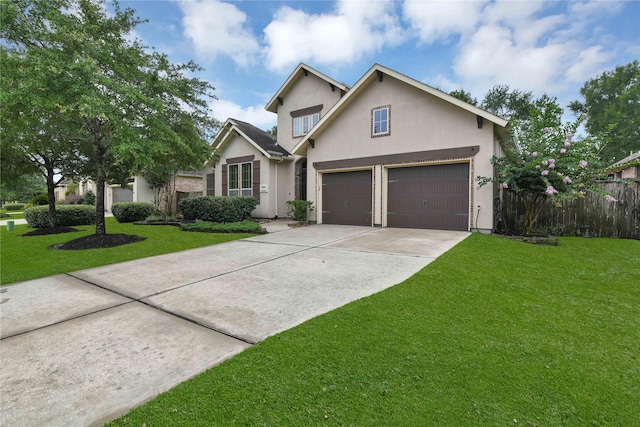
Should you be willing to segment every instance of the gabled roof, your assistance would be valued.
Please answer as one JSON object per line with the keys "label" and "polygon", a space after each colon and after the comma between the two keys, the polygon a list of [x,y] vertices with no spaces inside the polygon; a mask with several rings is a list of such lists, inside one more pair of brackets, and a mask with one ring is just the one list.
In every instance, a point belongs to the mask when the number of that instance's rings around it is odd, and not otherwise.
{"label": "gabled roof", "polygon": [[635,166],[636,162],[640,162],[640,151],[634,153],[632,152],[629,156],[611,165],[607,170],[610,172],[617,172],[624,169],[628,167]]}
{"label": "gabled roof", "polygon": [[229,118],[212,141],[212,145],[217,151],[227,145],[234,135],[239,134],[257,149],[266,157],[270,159],[275,158],[288,157],[292,155],[281,146],[277,144],[276,138],[264,131],[246,122],[235,119]]}
{"label": "gabled roof", "polygon": [[467,103],[441,91],[386,67],[379,64],[374,64],[355,84],[321,119],[292,150],[292,154],[300,154],[306,147],[309,143],[309,140],[316,137],[370,84],[381,78],[391,77],[459,107],[493,123],[502,128],[506,127],[508,121],[500,117]]}
{"label": "gabled roof", "polygon": [[277,107],[281,99],[284,99],[287,93],[292,87],[301,77],[309,74],[310,73],[327,82],[331,86],[339,89],[345,92],[349,91],[349,87],[342,83],[340,83],[333,79],[307,65],[301,62],[298,66],[280,88],[267,104],[265,107],[266,110],[277,114]]}

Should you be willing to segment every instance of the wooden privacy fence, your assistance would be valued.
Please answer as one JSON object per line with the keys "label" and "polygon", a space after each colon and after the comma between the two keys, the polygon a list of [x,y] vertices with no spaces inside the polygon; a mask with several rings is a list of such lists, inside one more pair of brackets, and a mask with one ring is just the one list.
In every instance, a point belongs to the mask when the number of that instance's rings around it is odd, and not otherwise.
{"label": "wooden privacy fence", "polygon": [[[617,202],[607,202],[605,197],[597,194],[587,193],[584,198],[566,201],[558,208],[551,200],[546,201],[535,228],[537,233],[565,236],[577,236],[612,237],[634,239],[640,239],[640,181],[630,184],[600,180],[599,184],[603,191],[615,198]],[[507,226],[509,231],[522,230],[523,226],[524,208],[517,195],[509,191],[505,191],[503,195],[503,211]]]}

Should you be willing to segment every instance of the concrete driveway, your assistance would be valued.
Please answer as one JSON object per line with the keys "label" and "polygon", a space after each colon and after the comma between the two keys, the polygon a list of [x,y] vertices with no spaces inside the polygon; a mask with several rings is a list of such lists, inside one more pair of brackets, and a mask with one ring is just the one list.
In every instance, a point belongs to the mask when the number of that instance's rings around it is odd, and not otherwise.
{"label": "concrete driveway", "polygon": [[383,290],[408,278],[469,235],[465,232],[376,228],[322,225],[292,228],[282,221],[265,225],[271,233],[243,240],[8,285],[0,288],[0,426],[60,426],[101,424],[122,414],[156,395],[246,349],[256,342],[353,301]]}

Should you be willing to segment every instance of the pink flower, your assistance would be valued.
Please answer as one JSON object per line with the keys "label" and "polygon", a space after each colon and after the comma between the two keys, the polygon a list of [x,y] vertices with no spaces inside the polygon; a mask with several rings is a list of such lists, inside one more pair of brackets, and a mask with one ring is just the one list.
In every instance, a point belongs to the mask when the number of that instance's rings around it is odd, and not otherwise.
{"label": "pink flower", "polygon": [[605,197],[606,201],[611,202],[616,202],[617,200],[613,197],[610,195],[608,195]]}
{"label": "pink flower", "polygon": [[581,160],[579,163],[579,166],[582,168],[586,168],[588,164],[585,160]]}
{"label": "pink flower", "polygon": [[502,184],[502,188],[506,189],[508,188],[508,184],[507,182],[503,182]]}
{"label": "pink flower", "polygon": [[548,167],[551,169],[554,169],[555,168],[555,164],[554,163],[550,163]]}
{"label": "pink flower", "polygon": [[552,186],[548,186],[546,192],[546,194],[551,195],[558,193],[558,191]]}
{"label": "pink flower", "polygon": [[536,158],[538,155],[538,153],[536,152],[534,152],[531,154],[532,158]]}
{"label": "pink flower", "polygon": [[572,139],[573,135],[572,133],[568,133],[566,136],[566,138],[569,142]]}
{"label": "pink flower", "polygon": [[478,184],[475,188],[476,190],[480,190],[481,188],[480,184],[479,186]]}
{"label": "pink flower", "polygon": [[544,133],[550,133],[551,131],[552,130],[548,127],[546,127],[543,129]]}
{"label": "pink flower", "polygon": [[571,178],[569,176],[565,176],[567,177],[564,177],[563,182],[567,184],[571,184],[572,182]]}
{"label": "pink flower", "polygon": [[540,169],[540,165],[536,165],[535,168],[536,169]]}
{"label": "pink flower", "polygon": [[568,148],[571,146],[571,143],[568,141],[566,141],[564,145],[567,149]]}
{"label": "pink flower", "polygon": [[549,159],[549,163],[555,163],[555,159]]}
{"label": "pink flower", "polygon": [[562,154],[564,154],[568,151],[564,148],[560,150],[561,155]]}
{"label": "pink flower", "polygon": [[541,175],[546,176],[550,173],[549,172],[548,170],[543,170],[541,173]]}
{"label": "pink flower", "polygon": [[542,164],[546,166],[547,164],[548,166],[548,161],[547,160],[543,160],[542,163]]}

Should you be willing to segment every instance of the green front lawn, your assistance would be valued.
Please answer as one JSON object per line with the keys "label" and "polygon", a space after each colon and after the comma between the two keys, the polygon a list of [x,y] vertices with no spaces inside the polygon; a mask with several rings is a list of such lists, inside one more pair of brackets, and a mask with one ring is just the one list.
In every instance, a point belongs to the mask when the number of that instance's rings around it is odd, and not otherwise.
{"label": "green front lawn", "polygon": [[[8,211],[5,209],[0,209],[0,219],[3,220],[7,220],[24,219],[24,216],[23,211]],[[5,214],[7,214],[10,216],[5,216]]]}
{"label": "green front lawn", "polygon": [[66,242],[84,236],[95,233],[95,226],[76,226],[79,232],[52,235],[23,237],[21,235],[33,230],[26,225],[16,225],[14,232],[8,232],[6,225],[0,228],[0,283],[4,284],[27,280],[99,266],[210,245],[251,236],[253,234],[234,234],[194,233],[181,232],[178,227],[168,225],[164,226],[136,225],[129,223],[121,224],[117,222],[110,216],[106,221],[107,234],[132,234],[147,238],[143,241],[113,248],[72,251],[50,250],[49,246]]}
{"label": "green front lawn", "polygon": [[634,426],[640,419],[640,241],[604,239],[561,238],[559,247],[537,246],[476,233],[405,282],[383,292],[355,302],[275,336],[163,394],[111,424],[156,426],[243,425],[299,426],[304,425],[409,426],[517,425],[524,426]]}

